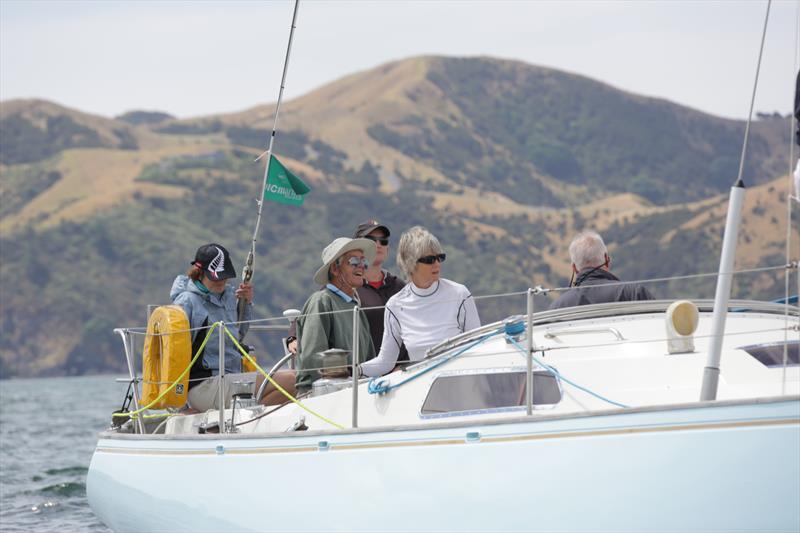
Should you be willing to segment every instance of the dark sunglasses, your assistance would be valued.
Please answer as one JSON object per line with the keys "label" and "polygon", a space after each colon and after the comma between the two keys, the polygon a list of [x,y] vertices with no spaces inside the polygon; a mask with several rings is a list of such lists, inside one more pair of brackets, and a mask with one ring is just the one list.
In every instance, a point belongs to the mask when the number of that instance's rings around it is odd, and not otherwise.
{"label": "dark sunglasses", "polygon": [[442,264],[446,259],[446,253],[439,253],[441,254],[430,255],[419,258],[418,261],[420,263],[431,265],[438,260]]}
{"label": "dark sunglasses", "polygon": [[380,237],[368,236],[363,237],[374,242],[380,243],[383,246],[388,246],[389,242],[389,239],[385,237],[379,238]]}

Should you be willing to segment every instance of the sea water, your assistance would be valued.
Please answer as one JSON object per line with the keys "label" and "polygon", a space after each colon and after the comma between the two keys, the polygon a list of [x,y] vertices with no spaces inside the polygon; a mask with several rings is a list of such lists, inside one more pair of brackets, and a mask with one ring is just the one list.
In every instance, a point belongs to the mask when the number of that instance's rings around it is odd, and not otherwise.
{"label": "sea water", "polygon": [[111,413],[120,407],[128,384],[116,382],[114,376],[1,380],[0,385],[0,530],[4,532],[15,531],[111,531],[93,515],[86,498],[86,475],[99,432],[110,425]]}

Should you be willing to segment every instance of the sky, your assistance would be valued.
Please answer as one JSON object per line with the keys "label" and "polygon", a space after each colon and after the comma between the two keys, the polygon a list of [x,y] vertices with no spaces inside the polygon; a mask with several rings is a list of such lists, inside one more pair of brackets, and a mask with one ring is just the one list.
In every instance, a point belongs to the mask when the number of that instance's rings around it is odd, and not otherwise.
{"label": "sky", "polygon": [[[630,92],[662,98],[726,118],[748,117],[767,0],[732,1],[540,2],[512,1],[340,1],[302,0],[299,10],[284,99],[290,100],[335,79],[391,61],[418,55],[485,56],[514,59],[588,76]],[[74,1],[0,0],[0,99],[43,98],[83,111],[111,117],[132,110],[158,110],[183,118],[240,110],[277,100],[294,2],[289,0],[261,1]],[[772,1],[755,111],[788,113],[792,110],[798,59],[798,0]]]}

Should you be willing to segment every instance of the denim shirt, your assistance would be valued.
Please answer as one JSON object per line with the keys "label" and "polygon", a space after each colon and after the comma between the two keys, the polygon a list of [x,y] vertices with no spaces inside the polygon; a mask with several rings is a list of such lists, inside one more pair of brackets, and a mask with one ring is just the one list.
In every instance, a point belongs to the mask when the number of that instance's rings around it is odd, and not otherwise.
{"label": "denim shirt", "polygon": [[[221,294],[205,293],[195,286],[194,282],[184,275],[180,275],[174,280],[170,294],[173,304],[180,305],[186,313],[192,329],[201,328],[206,321],[209,327],[215,322],[222,321],[228,323],[237,321],[237,300],[234,287],[227,285]],[[204,368],[211,370],[213,375],[217,375],[219,371],[219,340],[220,328],[214,330],[207,342],[202,359],[202,364]],[[241,372],[241,354],[231,340],[226,337],[225,350],[225,373],[236,373]],[[238,325],[228,324],[228,328],[234,336],[238,339],[240,335],[240,327],[245,334],[249,325],[245,324]],[[246,305],[243,320],[250,320],[252,316],[252,305]],[[191,331],[193,341],[198,334],[205,335],[205,331]]]}

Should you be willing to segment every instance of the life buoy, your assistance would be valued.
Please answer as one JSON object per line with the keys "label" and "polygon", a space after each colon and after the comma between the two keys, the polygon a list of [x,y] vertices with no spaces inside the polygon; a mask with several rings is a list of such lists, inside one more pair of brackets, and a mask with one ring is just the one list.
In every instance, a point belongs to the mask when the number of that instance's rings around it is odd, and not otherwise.
{"label": "life buoy", "polygon": [[[143,369],[142,404],[147,405],[154,401],[158,396],[171,386],[186,369],[191,361],[192,344],[189,321],[183,309],[175,304],[157,307],[149,317],[143,352]],[[189,373],[187,371],[181,380],[155,404],[150,409],[180,408],[186,403],[188,391]]]}

